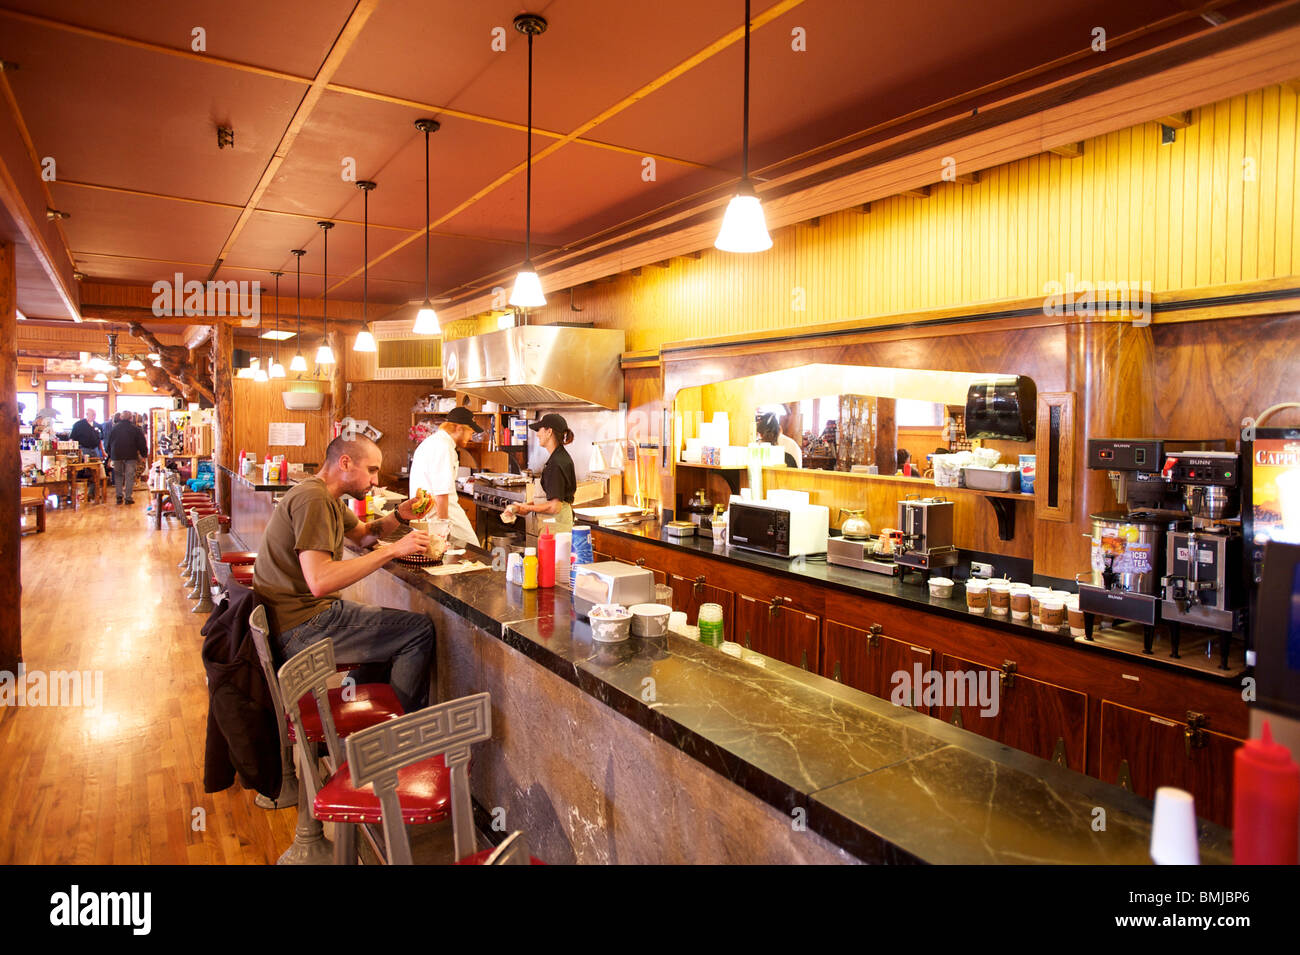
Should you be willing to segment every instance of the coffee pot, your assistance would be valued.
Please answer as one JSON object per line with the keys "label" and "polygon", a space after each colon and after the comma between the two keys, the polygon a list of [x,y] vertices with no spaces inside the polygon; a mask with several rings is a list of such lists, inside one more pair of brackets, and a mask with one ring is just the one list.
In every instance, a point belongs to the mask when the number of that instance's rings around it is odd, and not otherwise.
{"label": "coffee pot", "polygon": [[872,533],[871,525],[866,518],[866,509],[851,509],[839,508],[840,517],[847,515],[841,526],[841,533],[843,537],[858,540],[864,540],[870,538]]}

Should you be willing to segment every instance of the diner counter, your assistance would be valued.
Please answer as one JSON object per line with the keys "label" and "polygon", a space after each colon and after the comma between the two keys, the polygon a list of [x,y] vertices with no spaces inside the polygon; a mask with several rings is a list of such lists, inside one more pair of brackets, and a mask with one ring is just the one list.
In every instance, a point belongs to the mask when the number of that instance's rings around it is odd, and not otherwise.
{"label": "diner counter", "polygon": [[[535,854],[547,861],[789,861],[903,863],[1149,863],[1151,803],[1120,789],[778,661],[748,652],[741,659],[674,635],[609,645],[593,642],[589,625],[576,616],[566,589],[526,591],[491,569],[434,578],[421,567],[392,562],[344,592],[349,599],[429,612],[438,625],[439,695],[489,691],[493,694],[493,741],[475,752],[474,795],[481,808],[507,812],[508,828],[526,830]],[[1201,859],[1209,865],[1231,861],[1230,833],[1203,820],[1200,824]]]}
{"label": "diner counter", "polygon": [[962,581],[956,581],[951,598],[932,597],[918,575],[908,572],[907,580],[827,563],[824,558],[787,559],[730,546],[715,546],[711,537],[694,536],[681,538],[666,535],[658,521],[648,521],[638,525],[597,527],[600,532],[663,546],[669,550],[722,560],[795,581],[809,581],[857,596],[866,596],[904,607],[1012,633],[1060,646],[1084,646],[1098,652],[1220,684],[1240,685],[1241,667],[1224,671],[1193,667],[1159,656],[1142,654],[1140,634],[1130,649],[1077,639],[1066,632],[1049,632],[1033,626],[1031,621],[1017,621],[1009,616],[971,615],[967,609]]}
{"label": "diner counter", "polygon": [[250,490],[260,492],[283,493],[296,485],[297,481],[275,482],[265,482],[260,480],[262,471],[260,465],[255,468],[253,477],[249,477],[239,474],[236,470],[228,468],[223,465],[218,465],[222,471],[229,475],[233,482],[237,482]]}

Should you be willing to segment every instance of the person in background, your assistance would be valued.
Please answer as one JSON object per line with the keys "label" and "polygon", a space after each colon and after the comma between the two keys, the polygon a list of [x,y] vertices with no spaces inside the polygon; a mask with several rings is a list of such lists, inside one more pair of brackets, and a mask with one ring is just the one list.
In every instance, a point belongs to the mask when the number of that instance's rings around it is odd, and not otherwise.
{"label": "person in background", "polygon": [[351,674],[357,683],[374,682],[369,673],[388,672],[394,690],[407,713],[426,706],[435,636],[433,622],[424,614],[343,600],[338,592],[369,575],[396,557],[426,552],[429,536],[414,529],[393,544],[343,560],[344,538],[364,547],[412,520],[410,499],[382,519],[363,524],[340,499],[344,494],[360,497],[377,484],[382,456],[377,444],[362,436],[339,436],[327,446],[325,464],[318,473],[297,483],[277,504],[268,523],[254,567],[253,589],[266,604],[274,640],[283,661],[328,636],[334,643],[335,659],[363,665]]}
{"label": "person in background", "polygon": [[912,466],[910,452],[902,448],[898,448],[896,452],[897,468],[897,474],[905,476],[919,477],[920,475],[916,469]]}
{"label": "person in background", "polygon": [[553,520],[552,533],[560,533],[572,530],[574,520],[572,507],[577,487],[576,473],[572,459],[564,446],[573,442],[574,436],[561,414],[548,413],[527,427],[536,432],[539,445],[548,451],[549,457],[542,471],[540,480],[543,501],[539,502],[512,504],[509,509],[514,513],[529,515],[526,530],[527,539],[531,539],[541,535],[543,520]]}
{"label": "person in background", "polygon": [[78,442],[83,456],[88,459],[92,458],[99,459],[103,457],[103,435],[99,427],[96,423],[96,411],[92,408],[86,410],[84,418],[78,420],[72,427],[70,437]]}
{"label": "person in background", "polygon": [[759,416],[756,423],[759,439],[768,444],[781,448],[785,453],[785,463],[787,467],[802,467],[802,450],[795,441],[782,433],[777,419],[774,414],[768,412]]}
{"label": "person in background", "polygon": [[115,424],[109,436],[108,455],[113,463],[116,504],[133,504],[133,495],[135,478],[140,462],[148,453],[148,445],[143,432],[129,417],[126,416]]}
{"label": "person in background", "polygon": [[479,539],[457,497],[456,481],[459,465],[458,450],[466,447],[473,436],[484,431],[467,408],[457,407],[447,414],[446,418],[434,433],[421,442],[414,453],[410,470],[410,492],[413,497],[422,489],[434,497],[435,507],[425,517],[451,520],[451,536],[457,540],[479,544]]}

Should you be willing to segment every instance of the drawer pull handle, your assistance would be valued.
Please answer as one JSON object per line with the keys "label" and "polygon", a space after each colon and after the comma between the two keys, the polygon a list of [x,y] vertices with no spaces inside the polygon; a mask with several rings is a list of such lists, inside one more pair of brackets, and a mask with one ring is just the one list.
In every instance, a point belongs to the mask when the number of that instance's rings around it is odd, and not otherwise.
{"label": "drawer pull handle", "polygon": [[704,593],[705,581],[705,575],[698,575],[693,582],[693,592],[696,598],[702,597]]}
{"label": "drawer pull handle", "polygon": [[1185,752],[1187,758],[1191,758],[1193,750],[1205,747],[1207,743],[1204,726],[1208,718],[1203,714],[1192,711],[1187,711],[1187,725],[1185,731]]}
{"label": "drawer pull handle", "polygon": [[1015,686],[1015,678],[1017,670],[1017,664],[1015,661],[1005,660],[1000,670],[1000,675],[1001,685],[1003,689],[1009,689]]}
{"label": "drawer pull handle", "polygon": [[837,682],[842,682],[841,675],[841,663],[837,660],[834,665],[833,670],[833,679]]}

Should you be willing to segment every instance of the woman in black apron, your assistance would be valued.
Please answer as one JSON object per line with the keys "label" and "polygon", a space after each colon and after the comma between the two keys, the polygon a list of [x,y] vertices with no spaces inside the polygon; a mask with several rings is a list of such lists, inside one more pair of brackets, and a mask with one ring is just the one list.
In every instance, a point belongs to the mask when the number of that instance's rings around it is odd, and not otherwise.
{"label": "woman in black apron", "polygon": [[563,417],[555,413],[548,413],[528,427],[537,433],[538,443],[549,452],[549,457],[543,469],[540,480],[543,494],[532,502],[512,505],[515,513],[528,515],[527,536],[531,541],[541,533],[543,521],[552,521],[552,533],[570,531],[573,526],[572,506],[577,484],[575,469],[571,458],[564,445],[572,443],[574,436]]}

